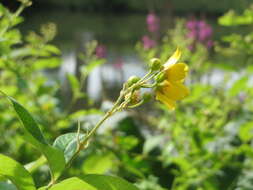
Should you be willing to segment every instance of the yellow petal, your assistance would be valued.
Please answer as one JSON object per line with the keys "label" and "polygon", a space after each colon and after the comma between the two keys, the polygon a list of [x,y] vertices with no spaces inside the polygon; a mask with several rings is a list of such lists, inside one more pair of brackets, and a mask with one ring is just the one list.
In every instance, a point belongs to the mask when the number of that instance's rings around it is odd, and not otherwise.
{"label": "yellow petal", "polygon": [[189,91],[186,86],[184,86],[181,82],[177,82],[171,83],[169,81],[168,85],[164,86],[162,89],[162,94],[166,96],[167,98],[175,101],[180,100],[187,96],[188,94],[189,96]]}
{"label": "yellow petal", "polygon": [[166,80],[173,82],[180,81],[184,81],[185,78],[187,74],[189,69],[188,70],[188,66],[184,63],[179,63],[175,64],[169,67],[166,71]]}
{"label": "yellow petal", "polygon": [[180,59],[181,55],[181,52],[178,47],[177,49],[173,54],[164,65],[165,69],[165,70],[170,66],[174,64]]}
{"label": "yellow petal", "polygon": [[158,91],[156,94],[156,99],[160,101],[166,105],[169,109],[174,110],[176,106],[176,102],[168,98],[164,95]]}

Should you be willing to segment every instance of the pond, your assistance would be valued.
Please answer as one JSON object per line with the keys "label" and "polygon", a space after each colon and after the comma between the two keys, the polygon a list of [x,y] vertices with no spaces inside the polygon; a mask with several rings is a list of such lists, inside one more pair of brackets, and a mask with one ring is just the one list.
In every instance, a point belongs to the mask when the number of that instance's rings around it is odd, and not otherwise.
{"label": "pond", "polygon": [[[146,15],[133,13],[129,14],[94,14],[79,11],[75,12],[68,10],[46,10],[34,13],[26,18],[25,22],[21,24],[21,29],[25,34],[29,31],[38,31],[41,25],[50,22],[57,24],[58,31],[57,35],[53,42],[56,45],[62,50],[63,64],[60,70],[60,74],[58,73],[61,78],[65,77],[66,72],[75,73],[76,55],[76,49],[86,41],[90,39],[96,39],[101,44],[106,46],[108,54],[108,63],[103,66],[103,67],[95,69],[93,73],[90,76],[88,86],[88,93],[95,98],[100,98],[101,92],[103,87],[102,80],[105,80],[109,84],[114,84],[111,89],[115,89],[114,85],[122,86],[120,84],[132,75],[142,76],[145,71],[142,62],[138,57],[134,48],[137,42],[141,39],[143,35],[147,33],[146,24]],[[169,28],[173,27],[173,18],[165,15],[161,16],[161,33],[165,33]],[[119,61],[124,63],[120,72],[111,65]],[[220,27],[215,36],[224,34],[225,29]],[[215,18],[209,21],[216,27]],[[116,85],[113,81],[119,81]]]}
{"label": "pond", "polygon": [[[142,75],[144,72],[141,62],[137,55],[134,47],[144,34],[147,33],[146,26],[146,14],[122,14],[118,15],[108,14],[92,14],[79,11],[80,12],[74,12],[66,10],[50,10],[46,12],[44,11],[33,13],[32,16],[27,16],[25,22],[21,24],[21,31],[26,34],[29,31],[38,31],[41,25],[50,22],[54,22],[57,26],[58,32],[56,37],[53,42],[56,45],[62,50],[64,64],[61,70],[61,76],[65,75],[65,71],[74,72],[74,68],[76,63],[76,49],[88,39],[96,39],[101,44],[106,46],[108,54],[108,64],[103,66],[103,70],[106,75],[104,76],[109,82],[121,78],[123,81],[131,75]],[[114,72],[114,68],[112,68],[110,63],[117,63],[119,60],[123,62],[124,77],[120,76],[108,74]],[[93,88],[89,90],[101,88],[100,80],[98,76],[101,71],[95,70],[91,75]],[[161,20],[162,31],[166,31],[172,24],[172,20],[164,17]],[[96,84],[96,88],[94,88],[94,84]]]}

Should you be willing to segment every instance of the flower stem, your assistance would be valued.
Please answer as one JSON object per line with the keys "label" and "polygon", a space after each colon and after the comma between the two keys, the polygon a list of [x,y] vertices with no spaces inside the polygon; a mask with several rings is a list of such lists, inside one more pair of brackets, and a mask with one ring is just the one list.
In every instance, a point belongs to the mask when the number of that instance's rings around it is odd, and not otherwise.
{"label": "flower stem", "polygon": [[[86,136],[84,140],[80,142],[78,140],[78,145],[77,149],[75,153],[66,165],[65,169],[68,169],[73,161],[78,155],[80,152],[80,151],[84,149],[88,143],[91,137],[93,137],[96,132],[103,123],[110,117],[115,113],[122,110],[127,107],[128,102],[129,103],[132,93],[137,89],[138,89],[144,84],[154,77],[157,74],[155,74],[151,71],[148,72],[148,73],[137,82],[131,86],[127,86],[127,82],[123,85],[123,89],[121,90],[120,95],[115,103],[112,108],[108,111],[106,113],[92,129]],[[50,184],[49,182],[48,188],[52,186],[55,183],[57,179],[56,178],[53,182],[52,180]],[[143,102],[140,103],[135,105],[132,107],[137,107],[137,106],[142,104]],[[126,95],[129,94],[130,92],[130,97],[126,98]]]}

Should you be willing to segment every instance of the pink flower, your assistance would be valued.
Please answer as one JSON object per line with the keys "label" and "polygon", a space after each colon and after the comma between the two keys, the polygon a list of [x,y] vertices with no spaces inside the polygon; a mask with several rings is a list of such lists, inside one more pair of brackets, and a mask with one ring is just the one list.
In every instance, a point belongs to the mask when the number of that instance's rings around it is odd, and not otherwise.
{"label": "pink flower", "polygon": [[156,32],[159,31],[160,27],[160,20],[158,16],[154,13],[149,13],[147,16],[146,21],[148,29],[148,31],[154,33],[152,32]]}
{"label": "pink flower", "polygon": [[197,21],[193,20],[188,20],[190,21],[187,21],[186,25],[187,29],[192,30],[196,30],[198,24]]}
{"label": "pink flower", "polygon": [[200,41],[204,41],[211,37],[212,35],[212,29],[209,25],[205,25],[205,27],[200,28],[199,31],[199,39]]}
{"label": "pink flower", "polygon": [[107,54],[106,47],[107,46],[102,45],[98,45],[95,50],[95,53],[98,58],[105,58]]}
{"label": "pink flower", "polygon": [[199,29],[205,28],[207,25],[205,21],[201,20],[202,21],[198,21],[197,24]]}
{"label": "pink flower", "polygon": [[187,38],[196,39],[197,39],[198,34],[196,30],[192,30],[187,33]]}
{"label": "pink flower", "polygon": [[207,23],[203,20],[198,20],[200,21],[194,20],[188,20],[186,24],[186,28],[188,29],[188,33],[186,35],[187,38],[193,39],[193,41],[189,48],[192,52],[193,51],[196,44],[196,42],[201,43],[206,46],[206,48],[210,49],[213,45],[212,37],[213,33],[212,27]]}
{"label": "pink flower", "polygon": [[149,36],[145,35],[142,37],[142,41],[143,43],[144,49],[150,49],[156,46],[156,41],[152,40]]}

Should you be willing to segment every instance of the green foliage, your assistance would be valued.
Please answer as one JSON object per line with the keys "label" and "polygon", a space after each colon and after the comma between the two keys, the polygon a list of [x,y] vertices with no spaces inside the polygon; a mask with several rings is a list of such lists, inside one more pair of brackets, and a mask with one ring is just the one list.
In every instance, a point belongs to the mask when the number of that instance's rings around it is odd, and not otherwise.
{"label": "green foliage", "polygon": [[107,153],[103,154],[95,154],[91,155],[87,158],[83,164],[82,169],[85,174],[103,174],[108,172],[113,166],[114,162],[116,158],[115,157],[112,153]]}
{"label": "green foliage", "polygon": [[[103,111],[90,107],[95,106],[84,89],[89,73],[98,66],[104,63],[105,59],[99,59],[93,54],[97,44],[94,40],[84,46],[88,50],[77,57],[82,61],[79,76],[70,73],[66,77],[69,83],[71,94],[64,100],[65,94],[61,94],[63,86],[60,80],[45,74],[45,71],[54,71],[60,66],[61,62],[59,49],[50,43],[57,31],[56,26],[51,23],[44,25],[38,33],[32,32],[25,36],[18,31],[17,26],[23,19],[18,15],[23,10],[23,6],[14,13],[1,6],[0,11],[0,89],[9,96],[2,95],[0,101],[0,152],[0,189],[10,190],[25,189],[55,190],[59,189],[116,190],[151,190],[219,190],[247,190],[252,188],[253,150],[252,152],[253,128],[252,115],[253,111],[252,68],[252,32],[244,33],[229,33],[216,42],[214,49],[208,49],[199,42],[194,50],[188,49],[193,40],[186,38],[185,20],[175,20],[175,27],[170,29],[158,42],[156,47],[148,50],[144,49],[141,43],[136,44],[138,52],[146,63],[153,57],[159,57],[164,64],[170,54],[178,47],[182,50],[183,54],[182,60],[188,64],[190,69],[190,76],[186,82],[190,89],[191,93],[178,107],[174,112],[168,111],[166,107],[153,101],[136,111],[126,112],[111,117],[111,121],[104,124],[102,131],[98,130],[96,136],[89,135],[95,124],[101,117]],[[241,14],[230,12],[218,19],[221,25],[232,28],[242,25],[250,28],[252,24],[252,11],[250,7]],[[120,178],[110,176],[115,174],[136,184],[135,186]],[[134,79],[129,86],[136,85],[141,79]],[[218,7],[208,7],[220,11]],[[9,109],[10,105],[8,99],[14,109]],[[4,155],[12,156],[16,161]],[[51,176],[48,175],[48,168],[48,164]]]}
{"label": "green foliage", "polygon": [[58,184],[57,184],[50,188],[50,190],[60,190],[64,188],[71,190],[74,190],[78,188],[83,188],[89,190],[95,190],[97,189],[93,187],[84,181],[78,178],[74,177],[75,178],[71,178],[64,180]]}
{"label": "green foliage", "polygon": [[242,15],[239,15],[237,14],[233,11],[232,10],[228,12],[223,16],[218,19],[219,24],[223,25],[224,26],[229,26],[244,25],[248,25],[253,23],[253,14],[252,10],[248,9],[246,9]]}
{"label": "green foliage", "polygon": [[[4,155],[0,154],[0,161],[1,165],[0,170],[0,175],[5,177],[10,180],[15,184],[18,189],[27,190],[36,190],[35,185],[31,176],[29,172],[20,164],[14,160]],[[4,186],[3,182],[2,185],[3,186]],[[6,185],[7,187],[7,184]]]}
{"label": "green foliage", "polygon": [[[231,65],[236,68],[240,68],[241,66],[245,66],[250,65],[251,62],[253,58],[252,59],[253,48],[252,44],[253,38],[253,34],[249,29],[249,33],[240,34],[235,32],[222,38],[223,42],[223,44],[216,47],[216,51],[218,52],[220,56],[217,56],[219,62],[224,62],[224,59],[229,59],[230,65]],[[251,27],[253,23],[253,8],[251,5],[251,7],[245,10],[243,14],[239,15],[232,11],[229,12],[223,16],[219,18],[219,23],[223,26],[230,27],[230,28],[244,25],[245,26]]]}
{"label": "green foliage", "polygon": [[[27,37],[23,37],[15,27],[22,19],[18,16],[29,3],[23,0],[20,8],[14,13],[10,12],[1,5],[0,36],[1,41],[0,46],[1,51],[0,56],[1,81],[0,84],[2,96],[0,100],[1,122],[0,123],[5,127],[0,129],[3,140],[0,144],[0,148],[2,152],[10,154],[17,153],[17,157],[25,158],[23,162],[34,161],[25,165],[26,169],[22,165],[6,156],[0,155],[1,168],[0,173],[1,180],[0,187],[6,189],[19,189],[21,190],[36,189],[35,184],[42,189],[62,189],[62,187],[70,189],[82,188],[89,189],[97,189],[93,184],[94,177],[99,184],[110,183],[114,189],[118,189],[123,185],[136,190],[134,186],[121,179],[113,177],[99,176],[87,177],[87,181],[76,178],[69,178],[68,172],[63,174],[63,171],[69,169],[70,165],[79,152],[86,147],[86,143],[80,144],[86,139],[84,134],[80,132],[81,125],[77,133],[67,133],[63,135],[59,135],[59,129],[65,129],[77,123],[81,116],[101,113],[95,109],[74,109],[75,103],[82,98],[89,99],[83,89],[84,85],[89,73],[98,66],[104,63],[104,60],[98,60],[94,53],[97,43],[93,42],[86,44],[87,52],[80,55],[80,59],[85,62],[80,69],[81,73],[80,77],[73,75],[68,76],[72,90],[72,94],[70,104],[64,107],[59,96],[60,84],[56,79],[54,83],[48,84],[50,78],[41,71],[53,69],[57,69],[61,63],[59,56],[60,50],[49,43],[54,37],[56,33],[56,28],[54,24],[50,23],[41,27],[40,34],[32,32],[27,35]],[[48,185],[43,187],[49,179],[45,169],[40,169],[48,162],[51,176],[51,179]],[[34,154],[26,144],[29,143],[39,152]],[[15,112],[10,111],[7,100],[10,100]],[[57,182],[62,175],[67,175],[65,180]],[[13,144],[9,151],[3,147]],[[31,174],[32,172],[36,182],[34,184]],[[16,113],[21,122],[15,119],[16,117],[14,113]],[[48,142],[55,138],[53,145]],[[5,93],[16,98],[8,97]],[[7,181],[7,179],[11,180],[12,184]],[[12,132],[9,135],[6,131]],[[39,153],[43,154],[38,158]],[[29,112],[25,107],[29,107]]]}
{"label": "green foliage", "polygon": [[[207,49],[198,43],[196,50],[189,50],[189,46],[192,42],[186,36],[185,21],[177,21],[174,29],[170,29],[168,33],[156,47],[148,50],[143,49],[142,44],[137,44],[137,49],[142,57],[146,60],[154,56],[161,58],[164,62],[168,59],[167,52],[172,52],[179,46],[183,53],[183,58],[189,66],[191,72],[187,83],[190,87],[190,96],[186,98],[175,112],[169,112],[164,105],[157,105],[164,112],[158,117],[154,114],[150,113],[147,120],[157,128],[146,139],[142,149],[146,157],[157,157],[161,162],[163,166],[166,170],[164,174],[158,173],[159,178],[159,182],[149,183],[144,180],[139,183],[139,187],[144,189],[153,188],[158,183],[167,189],[180,190],[201,189],[250,189],[252,177],[248,172],[248,168],[252,161],[252,84],[251,80],[252,72],[250,64],[252,59],[252,53],[251,32],[247,33],[238,33],[229,34],[216,43],[214,49]],[[220,24],[229,27],[243,25],[252,26],[251,17],[252,10],[249,7],[242,15],[229,13],[219,19]],[[171,181],[163,182],[162,176],[172,176]]]}
{"label": "green foliage", "polygon": [[12,103],[15,110],[18,115],[24,126],[24,133],[25,131],[24,138],[25,140],[35,146],[40,152],[44,154],[48,161],[53,177],[53,179],[57,179],[59,177],[65,166],[65,162],[63,154],[63,152],[49,145],[44,138],[37,124],[29,112],[21,105],[12,98],[9,98]]}
{"label": "green foliage", "polygon": [[96,188],[96,189],[101,190],[139,190],[133,185],[132,185],[126,181],[122,179],[118,178],[117,177],[100,175],[91,174],[83,177],[82,179]]}
{"label": "green foliage", "polygon": [[116,177],[99,175],[93,175],[87,175],[82,178],[83,179],[75,178],[77,177],[67,179],[51,187],[50,190],[59,190],[63,188],[69,189],[70,190],[74,190],[78,188],[83,188],[89,190],[138,190],[136,187],[130,184],[124,180]]}
{"label": "green foliage", "polygon": [[151,0],[147,1],[143,0],[135,1],[137,0],[130,0],[126,1],[122,0],[110,0],[109,2],[105,0],[84,0],[86,1],[78,0],[67,0],[63,1],[51,0],[35,0],[35,3],[39,4],[48,3],[51,5],[59,6],[68,7],[72,6],[76,8],[83,8],[87,10],[93,11],[97,10],[108,11],[108,10],[119,11],[125,10],[130,11],[148,11],[151,6],[159,10],[163,10],[166,8],[165,4],[171,4],[173,10],[183,12],[190,12],[195,11],[202,12],[221,13],[229,10],[230,9],[235,9],[240,11],[244,8],[251,3],[251,0],[222,0],[224,1],[215,0],[211,1],[207,0],[195,0],[191,1],[185,0],[173,0],[169,1],[163,0],[155,1],[157,0]]}
{"label": "green foliage", "polygon": [[236,11],[241,11],[251,3],[251,1],[249,0],[239,0],[241,1],[233,0],[222,0],[224,1],[215,0],[211,1],[207,0],[196,0],[192,1],[182,0],[178,1],[174,0],[171,0],[172,3],[177,11],[185,11],[183,12],[190,11],[197,11],[215,13],[222,13],[227,11],[231,9],[238,10]]}
{"label": "green foliage", "polygon": [[64,155],[66,163],[68,163],[72,157],[73,157],[76,152],[78,148],[78,140],[80,141],[84,139],[84,135],[83,134],[71,133],[67,133],[69,134],[65,134],[58,137],[56,139],[54,142],[53,146],[57,148],[63,152],[64,152]]}

